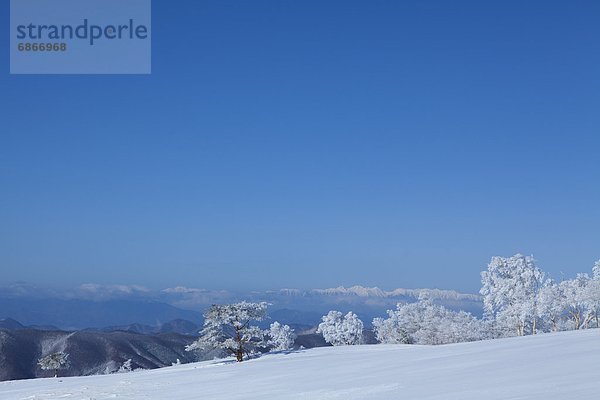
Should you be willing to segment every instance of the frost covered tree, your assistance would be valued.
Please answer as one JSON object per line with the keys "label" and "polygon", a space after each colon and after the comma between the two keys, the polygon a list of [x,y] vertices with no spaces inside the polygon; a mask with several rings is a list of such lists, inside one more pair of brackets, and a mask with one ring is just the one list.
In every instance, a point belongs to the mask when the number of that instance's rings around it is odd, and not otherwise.
{"label": "frost covered tree", "polygon": [[573,329],[576,330],[583,328],[587,328],[594,316],[589,307],[591,303],[589,286],[590,288],[590,277],[586,274],[579,273],[574,279],[564,281],[560,283],[560,287],[563,292],[567,315],[573,325]]}
{"label": "frost covered tree", "polygon": [[539,313],[539,293],[545,282],[545,274],[536,266],[533,257],[518,254],[509,258],[499,257],[493,257],[486,271],[481,272],[482,282],[482,288],[480,292],[484,298],[484,309],[487,317],[494,319],[501,325],[512,326],[518,336],[522,336],[529,332],[534,335],[537,330],[537,321]]}
{"label": "frost covered tree", "polygon": [[593,279],[596,280],[600,281],[600,260],[599,260],[597,261],[596,261],[594,266],[592,269],[593,275]]}
{"label": "frost covered tree", "polygon": [[587,306],[592,316],[592,318],[595,322],[595,327],[600,329],[600,261],[597,261],[593,268],[593,278],[588,282],[587,293]]}
{"label": "frost covered tree", "polygon": [[577,274],[576,278],[567,281],[561,282],[565,294],[566,308],[567,314],[575,329],[595,327],[600,327],[600,261],[597,261],[592,269],[592,275],[591,279],[587,274]]}
{"label": "frost covered tree", "polygon": [[328,314],[322,317],[322,322],[318,325],[317,333],[321,333],[326,342],[335,346],[346,345],[355,345],[363,343],[363,322],[353,312],[349,312],[345,315],[338,311],[330,311]]}
{"label": "frost covered tree", "polygon": [[125,360],[118,370],[117,373],[125,373],[132,372],[132,359]]}
{"label": "frost covered tree", "polygon": [[566,308],[565,299],[561,286],[551,279],[548,279],[540,290],[538,297],[538,316],[540,320],[547,324],[550,330],[555,332],[559,330],[562,316]]}
{"label": "frost covered tree", "polygon": [[244,301],[239,303],[223,305],[214,305],[204,314],[205,320],[198,340],[186,347],[186,351],[219,349],[235,356],[238,362],[243,361],[245,355],[255,354],[259,348],[267,345],[265,338],[265,332],[256,326],[251,325],[251,321],[261,321],[266,319],[267,302],[253,303]]}
{"label": "frost covered tree", "polygon": [[407,344],[411,343],[411,339],[405,329],[401,326],[401,322],[398,317],[396,312],[392,310],[387,310],[388,318],[375,318],[372,322],[373,328],[377,341],[384,344]]}
{"label": "frost covered tree", "polygon": [[441,323],[441,328],[442,336],[445,340],[445,343],[451,343],[468,342],[494,338],[495,334],[491,332],[487,323],[477,318],[468,312],[462,310],[457,312],[445,309],[445,318]]}
{"label": "frost covered tree", "polygon": [[494,328],[501,331],[509,325],[513,330],[516,325],[517,335],[522,335],[529,332],[534,333],[538,330],[542,331],[575,330],[593,327],[600,327],[600,261],[596,262],[592,270],[593,276],[581,273],[573,279],[565,280],[559,283],[545,277],[544,273],[536,267],[533,258],[518,255],[508,258],[494,257],[487,270],[482,273],[482,286],[481,293],[484,297],[484,306],[486,314],[494,323]]}
{"label": "frost covered tree", "polygon": [[588,291],[587,300],[587,304],[588,310],[590,314],[590,320],[594,321],[595,328],[600,328],[600,280],[593,280],[589,282],[587,290]]}
{"label": "frost covered tree", "polygon": [[373,322],[374,330],[378,341],[386,344],[401,343],[409,343],[435,345],[480,340],[488,337],[483,322],[468,313],[463,311],[457,312],[451,311],[440,305],[434,304],[430,299],[422,298],[416,303],[399,303],[396,310],[388,310],[389,319],[376,318]]}
{"label": "frost covered tree", "polygon": [[283,325],[276,321],[270,325],[270,328],[267,335],[269,336],[268,344],[271,348],[271,350],[278,351],[288,350],[292,348],[294,344],[295,340],[297,336],[294,331],[291,327],[287,325]]}
{"label": "frost covered tree", "polygon": [[57,352],[43,357],[38,360],[38,364],[42,370],[53,370],[56,378],[59,370],[66,369],[69,367],[69,359],[68,361],[69,354],[64,352]]}

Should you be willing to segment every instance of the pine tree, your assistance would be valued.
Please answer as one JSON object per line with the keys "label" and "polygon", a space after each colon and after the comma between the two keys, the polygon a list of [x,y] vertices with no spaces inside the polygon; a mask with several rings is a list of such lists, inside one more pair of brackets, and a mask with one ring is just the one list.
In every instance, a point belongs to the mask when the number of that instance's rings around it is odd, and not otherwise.
{"label": "pine tree", "polygon": [[260,321],[266,318],[267,302],[253,303],[243,301],[239,303],[223,305],[214,305],[204,314],[205,320],[198,340],[185,348],[188,351],[201,349],[205,350],[220,349],[235,356],[238,362],[243,361],[245,356],[255,353],[259,348],[267,345],[265,338],[265,332],[256,326],[250,325],[251,321]]}

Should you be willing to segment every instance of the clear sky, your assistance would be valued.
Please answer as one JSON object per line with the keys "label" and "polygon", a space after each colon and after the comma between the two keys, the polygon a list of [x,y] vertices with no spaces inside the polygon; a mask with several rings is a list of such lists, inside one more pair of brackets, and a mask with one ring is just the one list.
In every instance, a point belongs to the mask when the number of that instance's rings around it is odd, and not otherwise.
{"label": "clear sky", "polygon": [[[596,1],[241,1],[153,0],[153,64],[150,76],[9,76],[8,50],[0,53],[0,284],[18,280],[51,285],[72,285],[82,283],[135,283],[157,288],[175,285],[228,289],[303,288],[358,284],[383,287],[441,287],[473,292],[479,289],[479,273],[493,255],[534,254],[541,267],[556,277],[589,270],[600,253],[600,3]],[[8,26],[8,2],[2,2],[0,26]],[[0,29],[0,41],[8,45],[8,29]]]}

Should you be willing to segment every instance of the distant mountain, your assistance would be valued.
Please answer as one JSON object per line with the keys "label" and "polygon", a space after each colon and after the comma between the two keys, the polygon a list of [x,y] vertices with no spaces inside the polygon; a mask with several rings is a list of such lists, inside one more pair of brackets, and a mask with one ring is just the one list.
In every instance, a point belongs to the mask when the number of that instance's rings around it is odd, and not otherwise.
{"label": "distant mountain", "polygon": [[7,318],[3,319],[0,319],[0,329],[12,330],[25,328],[24,327],[24,326],[17,321],[11,318]]}
{"label": "distant mountain", "polygon": [[[144,334],[173,333],[177,333],[185,335],[195,335],[199,332],[200,328],[198,325],[190,321],[182,319],[176,319],[157,326],[146,325],[137,323],[120,326],[111,326],[100,329],[102,331],[108,332],[113,331],[121,331]],[[87,329],[91,331],[95,329]]]}
{"label": "distant mountain", "polygon": [[194,337],[176,334],[144,335],[127,332],[96,332],[84,331],[76,332],[54,331],[44,331],[29,329],[0,330],[0,381],[52,376],[53,372],[41,370],[37,364],[38,359],[44,355],[59,351],[69,352],[70,368],[61,372],[61,376],[75,376],[111,373],[116,372],[126,360],[131,359],[133,368],[151,369],[170,365],[178,361],[185,363],[198,359],[197,355],[184,350],[185,346],[193,341]]}
{"label": "distant mountain", "polygon": [[[202,353],[185,351],[185,346],[193,342],[197,336],[185,335],[174,333],[143,334],[119,330],[107,332],[86,330],[73,332],[63,331],[47,331],[24,328],[16,320],[11,326],[21,326],[21,328],[10,330],[0,328],[0,381],[35,378],[52,376],[53,372],[41,370],[36,362],[43,356],[60,351],[69,353],[70,368],[60,372],[60,376],[72,376],[108,374],[117,372],[124,362],[131,358],[133,369],[152,369],[171,365],[178,362],[185,363],[215,358],[215,352]],[[296,342],[296,347],[302,346],[306,348],[326,346],[322,336],[313,332],[306,334],[300,334]],[[162,330],[191,329],[190,321],[176,320],[161,326]],[[365,331],[368,342],[372,342],[372,333]]]}
{"label": "distant mountain", "polygon": [[408,289],[400,288],[389,291],[385,291],[379,288],[359,286],[345,287],[341,286],[335,288],[303,290],[299,289],[286,289],[240,293],[233,293],[221,291],[211,291],[203,289],[180,287],[165,289],[161,292],[161,299],[169,304],[188,309],[204,309],[214,303],[224,303],[244,300],[257,301],[266,301],[272,304],[270,312],[281,309],[321,313],[333,307],[349,308],[355,310],[364,309],[384,315],[386,310],[395,307],[397,303],[413,302],[422,297],[426,297],[451,309],[463,309],[479,316],[482,311],[482,301],[481,296],[473,294],[464,294],[452,290],[430,289]]}
{"label": "distant mountain", "polygon": [[7,318],[3,319],[0,319],[0,329],[11,330],[27,329],[46,330],[60,330],[56,327],[51,325],[44,326],[36,325],[32,325],[26,326],[11,318]]}
{"label": "distant mountain", "polygon": [[[452,310],[465,310],[477,316],[482,316],[483,306],[481,297],[473,294],[465,294],[450,290],[430,289],[397,289],[390,291],[385,291],[375,287],[355,286],[308,290],[286,289],[275,291],[252,293],[252,300],[263,300],[271,303],[270,314],[274,320],[276,315],[283,320],[292,323],[311,325],[317,324],[321,316],[330,310],[338,310],[343,312],[352,311],[358,314],[368,328],[373,318],[385,316],[387,310],[396,308],[397,303],[409,303],[417,301],[420,297],[425,297]],[[172,304],[178,304],[175,300]]]}
{"label": "distant mountain", "polygon": [[132,323],[132,324],[116,326],[110,326],[99,329],[97,328],[88,328],[84,330],[90,331],[113,332],[118,331],[134,333],[143,334],[153,334],[157,333],[160,327],[136,323]]}
{"label": "distant mountain", "polygon": [[[429,289],[408,289],[400,288],[389,291],[384,291],[376,287],[353,286],[348,288],[341,286],[336,288],[322,289],[314,289],[308,292],[310,294],[333,296],[339,295],[365,297],[388,298],[411,297],[417,299],[422,296],[439,300],[452,300],[459,301],[463,300],[470,301],[482,301],[481,296],[473,294],[464,294],[451,290]],[[292,294],[298,295],[298,292],[291,291],[288,289],[283,289],[280,293],[289,295]]]}
{"label": "distant mountain", "polygon": [[267,322],[277,321],[283,324],[286,324],[291,326],[298,331],[308,329],[317,324],[321,320],[322,313],[313,311],[303,311],[285,308],[283,309],[277,309],[269,312],[270,319]]}
{"label": "distant mountain", "polygon": [[0,318],[12,318],[25,325],[50,325],[69,330],[76,330],[88,328],[100,328],[108,326],[128,325],[134,323],[153,326],[159,326],[167,322],[177,319],[202,322],[201,312],[183,310],[171,305],[155,301],[131,300],[119,300],[97,301],[74,299],[49,298],[41,299],[22,297],[14,298],[0,298]]}
{"label": "distant mountain", "polygon": [[[482,301],[480,296],[439,289],[408,289],[400,288],[386,291],[376,287],[355,286],[305,290],[297,289],[285,289],[265,291],[237,292],[181,287],[176,287],[155,291],[136,285],[111,285],[85,284],[74,289],[61,292],[41,289],[23,282],[0,288],[0,318],[13,318],[28,326],[56,326],[62,329],[80,330],[88,328],[118,330],[149,334],[170,331],[187,334],[197,329],[203,322],[201,313],[213,304],[221,304],[242,301],[265,301],[270,303],[269,310],[270,319],[261,324],[266,325],[275,320],[292,326],[298,330],[305,330],[318,324],[322,315],[330,310],[355,311],[368,328],[374,317],[384,317],[388,309],[394,309],[398,303],[408,303],[416,301],[421,297],[426,297],[452,310],[465,310],[477,316],[482,316]],[[194,325],[186,326],[182,323],[162,329],[162,325],[174,320],[185,320]]]}
{"label": "distant mountain", "polygon": [[190,335],[195,335],[200,331],[201,327],[193,322],[187,320],[181,319],[176,319],[161,325],[159,329],[159,333],[176,333]]}

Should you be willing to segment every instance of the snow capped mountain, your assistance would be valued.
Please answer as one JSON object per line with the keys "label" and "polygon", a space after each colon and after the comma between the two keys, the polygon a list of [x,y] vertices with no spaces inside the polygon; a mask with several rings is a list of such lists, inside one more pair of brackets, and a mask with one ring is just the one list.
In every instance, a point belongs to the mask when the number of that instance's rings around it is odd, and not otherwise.
{"label": "snow capped mountain", "polygon": [[252,297],[262,297],[266,298],[280,296],[300,297],[313,296],[354,296],[366,298],[382,298],[411,297],[416,299],[424,295],[433,299],[465,300],[480,301],[482,296],[474,294],[466,294],[457,292],[453,290],[431,289],[413,289],[399,288],[389,291],[385,291],[377,287],[367,287],[359,285],[348,287],[340,286],[333,288],[320,288],[304,290],[295,288],[285,288],[277,290],[242,292],[232,292],[224,290],[214,290],[181,286],[167,288],[157,291],[138,285],[103,285],[91,283],[83,284],[72,290],[56,291],[38,288],[26,283],[21,282],[0,288],[0,297],[12,298],[23,297],[38,297],[80,299],[99,301],[132,298],[148,300],[153,299],[187,298],[207,303],[222,300],[247,296]]}
{"label": "snow capped mountain", "polygon": [[[349,287],[339,286],[334,288],[316,289],[311,289],[305,290],[293,288],[285,288],[277,290],[257,291],[250,292],[249,295],[254,298],[260,297],[269,298],[273,298],[278,296],[297,297],[320,296],[355,296],[365,298],[391,298],[408,297],[417,299],[421,296],[425,296],[432,299],[449,300],[458,300],[481,301],[481,296],[474,294],[465,294],[453,290],[431,289],[413,289],[399,288],[389,291],[385,291],[377,287],[367,287],[359,285]],[[233,297],[243,295],[224,291],[214,291],[203,289],[183,287],[175,287],[161,290],[163,294],[174,296],[196,297],[205,299],[210,297],[221,298],[229,296]]]}
{"label": "snow capped mountain", "polygon": [[306,328],[318,324],[321,316],[334,309],[344,312],[353,311],[369,325],[374,317],[386,316],[386,310],[397,308],[395,304],[413,302],[424,296],[453,310],[465,310],[477,315],[482,314],[482,302],[480,296],[473,294],[464,294],[451,290],[429,289],[397,289],[385,291],[377,287],[354,286],[304,290],[293,288],[266,291],[236,292],[179,286],[155,290],[136,285],[110,285],[84,284],[72,290],[59,291],[46,291],[22,283],[5,288],[0,288],[0,318],[13,318],[27,325],[52,325],[65,329],[79,329],[134,324],[157,325],[173,319],[182,318],[197,322],[201,320],[200,314],[213,304],[225,304],[244,300],[270,302],[269,313],[277,313],[281,323],[302,325]]}
{"label": "snow capped mountain", "polygon": [[314,294],[327,295],[353,295],[361,297],[387,297],[387,293],[376,287],[370,288],[356,285],[351,287],[347,288],[340,286],[336,288],[322,289],[314,289],[310,292]]}
{"label": "snow capped mountain", "polygon": [[0,400],[30,399],[45,400],[68,398],[104,400],[118,398],[133,400],[180,400],[200,398],[215,400],[324,399],[374,400],[405,399],[436,400],[496,400],[517,399],[538,400],[597,399],[600,393],[597,356],[600,352],[600,329],[594,329],[440,346],[392,345],[372,345],[329,347],[267,355],[260,358],[240,363],[223,360],[187,364],[147,371],[87,377],[36,379],[0,383]]}
{"label": "snow capped mountain", "polygon": [[454,300],[458,301],[462,300],[477,301],[482,301],[481,295],[461,293],[453,290],[431,289],[408,289],[398,288],[385,294],[389,297],[395,297],[404,296],[418,298],[421,296],[425,296],[432,299],[447,300]]}
{"label": "snow capped mountain", "polygon": [[[435,300],[452,300],[459,301],[463,300],[480,302],[482,299],[481,295],[474,294],[467,294],[458,292],[453,290],[433,289],[413,289],[399,288],[389,291],[385,291],[377,287],[368,287],[357,285],[349,287],[339,286],[334,288],[316,289],[305,290],[288,288],[281,289],[277,291],[255,292],[252,294],[257,295],[263,294],[270,296],[277,296],[275,295],[294,297],[321,296],[355,296],[365,298],[412,298],[417,299],[422,296]],[[170,293],[176,293],[177,291],[173,289],[164,289]],[[177,293],[184,293],[182,290]]]}
{"label": "snow capped mountain", "polygon": [[391,291],[384,291],[376,287],[365,287],[357,285],[348,288],[341,286],[336,288],[320,289],[313,289],[308,293],[322,295],[346,295],[364,297],[389,298],[402,297],[411,297],[417,299],[421,296],[425,296],[432,299],[449,300],[460,300],[481,301],[481,296],[473,294],[464,294],[452,290],[430,289],[412,289],[398,288]]}
{"label": "snow capped mountain", "polygon": [[284,296],[303,296],[307,293],[303,291],[298,289],[294,289],[284,288],[285,289],[281,289],[278,291],[268,291],[267,293],[275,294],[277,293]]}

